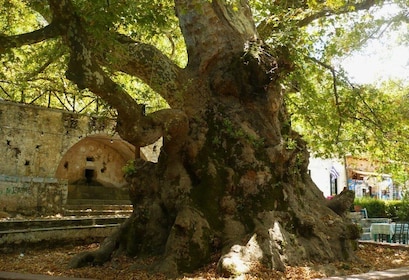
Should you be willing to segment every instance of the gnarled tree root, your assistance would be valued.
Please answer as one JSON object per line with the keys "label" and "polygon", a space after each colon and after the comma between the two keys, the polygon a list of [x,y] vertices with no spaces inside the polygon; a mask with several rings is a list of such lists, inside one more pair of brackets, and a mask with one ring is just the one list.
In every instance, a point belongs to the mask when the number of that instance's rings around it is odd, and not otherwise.
{"label": "gnarled tree root", "polygon": [[132,216],[122,223],[116,232],[106,238],[100,245],[99,249],[92,251],[83,252],[76,255],[71,259],[68,265],[69,268],[78,268],[91,265],[101,265],[110,260],[114,252],[119,248],[120,240],[123,232],[126,231],[129,226]]}
{"label": "gnarled tree root", "polygon": [[328,200],[326,204],[328,208],[329,208],[339,215],[341,216],[345,214],[349,209],[353,203],[355,197],[355,193],[353,191],[349,190],[343,190],[341,193],[335,196],[330,200]]}

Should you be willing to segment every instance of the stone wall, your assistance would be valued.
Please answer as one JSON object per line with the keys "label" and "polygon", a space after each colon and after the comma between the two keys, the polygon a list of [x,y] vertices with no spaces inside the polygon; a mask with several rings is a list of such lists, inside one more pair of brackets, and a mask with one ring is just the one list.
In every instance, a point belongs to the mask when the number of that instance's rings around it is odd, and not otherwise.
{"label": "stone wall", "polygon": [[66,202],[67,196],[67,182],[53,178],[26,177],[24,176],[10,176],[0,175],[0,210],[9,213],[16,213],[26,215],[49,214],[54,214],[61,213],[63,206]]}
{"label": "stone wall", "polygon": [[78,183],[82,185],[92,183],[106,187],[117,188],[126,188],[126,183],[123,178],[122,168],[128,160],[134,158],[135,150],[133,146],[119,138],[114,132],[115,123],[113,120],[77,114],[65,111],[4,101],[0,101],[0,211],[17,212],[24,214],[29,214],[35,211],[42,213],[58,213],[67,199],[68,185]]}
{"label": "stone wall", "polygon": [[62,157],[72,146],[80,140],[90,135],[102,133],[108,134],[113,132],[114,122],[106,119],[99,119],[88,116],[76,114],[60,110],[44,108],[43,107],[26,105],[10,102],[0,101],[0,174],[4,174],[12,176],[19,176],[53,178]]}

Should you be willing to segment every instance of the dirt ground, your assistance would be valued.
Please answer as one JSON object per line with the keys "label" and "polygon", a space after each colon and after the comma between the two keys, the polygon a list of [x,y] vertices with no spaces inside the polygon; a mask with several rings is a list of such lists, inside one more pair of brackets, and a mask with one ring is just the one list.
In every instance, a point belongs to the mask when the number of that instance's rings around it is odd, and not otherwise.
{"label": "dirt ground", "polygon": [[[148,265],[155,260],[141,260],[137,258],[118,257],[102,266],[92,267],[88,267],[77,269],[68,269],[67,265],[71,257],[75,254],[82,251],[95,249],[99,246],[98,242],[87,245],[68,245],[50,248],[35,247],[4,250],[0,253],[0,271],[18,272],[70,277],[78,277],[98,279],[166,279],[166,276],[157,274],[153,275],[148,273],[143,267]],[[296,267],[287,267],[285,273],[274,272],[260,268],[255,268],[254,272],[242,278],[247,280],[262,279],[284,279],[291,280],[319,278],[333,276],[356,274],[377,270],[382,270],[400,267],[409,265],[409,247],[401,249],[369,244],[361,244],[357,252],[359,260],[352,262],[343,262],[328,264],[324,266],[311,263]],[[214,262],[198,271],[193,274],[185,274],[178,279],[188,280],[199,279],[219,280],[226,279],[216,276],[216,262],[219,256],[214,256]]]}

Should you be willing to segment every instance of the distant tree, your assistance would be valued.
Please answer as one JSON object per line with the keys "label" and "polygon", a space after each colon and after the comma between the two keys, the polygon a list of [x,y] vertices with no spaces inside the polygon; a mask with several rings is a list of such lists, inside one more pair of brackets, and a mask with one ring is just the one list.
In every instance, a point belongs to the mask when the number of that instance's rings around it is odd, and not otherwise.
{"label": "distant tree", "polygon": [[[307,27],[314,23],[336,22],[341,15],[371,8],[376,1],[261,1],[227,0],[123,1],[41,0],[25,1],[1,0],[0,57],[5,67],[1,72],[1,80],[12,79],[30,89],[49,90],[67,88],[75,95],[74,84],[79,90],[79,96],[90,91],[115,109],[117,114],[117,131],[121,137],[137,147],[145,146],[163,137],[164,145],[157,165],[136,158],[127,176],[134,212],[117,233],[107,239],[98,251],[81,254],[73,259],[71,266],[80,266],[88,263],[99,264],[109,259],[114,251],[135,255],[158,255],[163,257],[153,267],[170,275],[193,270],[209,262],[212,254],[222,253],[217,267],[224,276],[248,272],[255,261],[277,270],[306,261],[328,262],[353,258],[354,244],[359,232],[345,216],[346,205],[354,199],[349,192],[343,192],[342,207],[329,208],[322,194],[309,177],[307,168],[309,156],[305,141],[291,128],[291,120],[286,103],[290,104],[292,112],[310,117],[311,124],[328,122],[338,133],[342,127],[333,119],[313,120],[320,116],[313,111],[324,105],[323,116],[333,115],[341,122],[345,111],[354,108],[342,107],[341,95],[360,100],[359,91],[341,90],[330,63],[338,46],[329,44],[324,50],[332,49],[332,55],[316,58],[322,43],[314,41]],[[144,84],[157,94],[157,99],[163,109],[147,111],[143,99],[152,101],[152,97],[142,98],[136,84]],[[318,134],[324,145],[333,146],[327,140],[327,133]],[[330,76],[321,75],[320,68],[330,71]]]}

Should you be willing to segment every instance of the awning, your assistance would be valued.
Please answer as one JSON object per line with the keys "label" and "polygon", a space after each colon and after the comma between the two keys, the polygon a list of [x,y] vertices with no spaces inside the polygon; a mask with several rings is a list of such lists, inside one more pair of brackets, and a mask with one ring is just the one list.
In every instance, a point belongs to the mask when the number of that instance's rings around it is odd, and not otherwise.
{"label": "awning", "polygon": [[352,170],[353,173],[354,171],[354,173],[366,176],[377,176],[388,177],[392,177],[392,175],[390,174],[385,174],[372,172],[368,172],[359,170]]}

